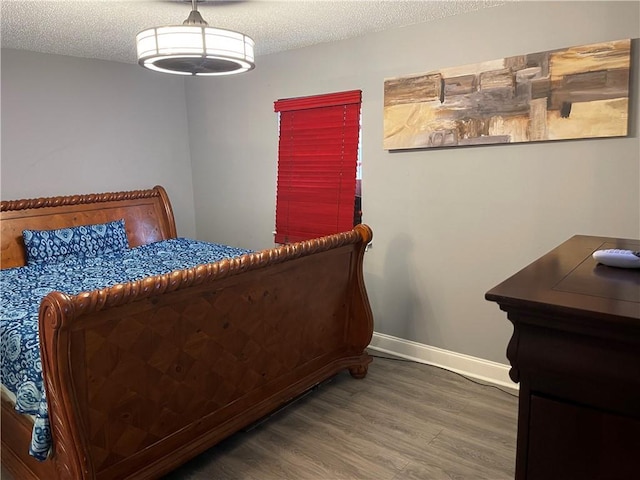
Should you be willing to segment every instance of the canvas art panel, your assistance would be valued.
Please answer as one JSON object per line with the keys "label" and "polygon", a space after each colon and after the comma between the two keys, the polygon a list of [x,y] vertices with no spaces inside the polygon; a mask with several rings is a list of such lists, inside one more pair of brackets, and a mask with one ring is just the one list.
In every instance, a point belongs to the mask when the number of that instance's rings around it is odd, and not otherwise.
{"label": "canvas art panel", "polygon": [[559,140],[626,136],[628,127],[629,84],[631,40],[626,39],[510,57],[458,67],[445,68],[438,71],[386,79],[384,83],[384,149],[391,150]]}

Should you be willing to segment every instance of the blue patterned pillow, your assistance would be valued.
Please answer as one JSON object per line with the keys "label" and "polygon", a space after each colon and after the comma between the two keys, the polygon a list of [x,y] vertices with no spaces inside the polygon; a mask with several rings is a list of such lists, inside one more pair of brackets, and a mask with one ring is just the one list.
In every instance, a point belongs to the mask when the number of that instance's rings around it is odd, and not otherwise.
{"label": "blue patterned pillow", "polygon": [[27,263],[30,265],[43,263],[56,262],[68,257],[94,257],[102,254],[127,250],[129,246],[124,223],[124,219],[114,221],[102,224],[86,225],[69,228],[53,230],[23,230],[23,236],[27,257]]}

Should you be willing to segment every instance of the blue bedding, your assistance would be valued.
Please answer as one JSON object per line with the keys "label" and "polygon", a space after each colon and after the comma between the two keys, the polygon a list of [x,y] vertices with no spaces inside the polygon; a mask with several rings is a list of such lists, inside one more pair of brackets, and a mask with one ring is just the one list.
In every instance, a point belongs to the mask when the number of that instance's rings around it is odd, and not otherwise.
{"label": "blue bedding", "polygon": [[52,291],[60,291],[71,295],[170,272],[241,255],[249,251],[243,249],[182,238],[177,238],[99,256],[82,258],[68,257],[58,262],[35,264],[29,266],[0,270],[0,335],[1,383],[16,396],[16,410],[21,413],[34,415],[35,419],[30,450],[30,454],[39,460],[46,460],[51,444],[46,398],[43,382],[38,333],[38,310],[42,298]]}

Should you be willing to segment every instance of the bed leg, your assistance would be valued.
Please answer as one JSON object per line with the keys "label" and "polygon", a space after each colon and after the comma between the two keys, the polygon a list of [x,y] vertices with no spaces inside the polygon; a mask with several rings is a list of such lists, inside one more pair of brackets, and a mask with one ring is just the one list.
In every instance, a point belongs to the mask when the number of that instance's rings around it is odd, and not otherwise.
{"label": "bed leg", "polygon": [[349,367],[349,371],[352,377],[356,379],[362,379],[367,375],[368,369],[368,365],[357,365],[355,366]]}

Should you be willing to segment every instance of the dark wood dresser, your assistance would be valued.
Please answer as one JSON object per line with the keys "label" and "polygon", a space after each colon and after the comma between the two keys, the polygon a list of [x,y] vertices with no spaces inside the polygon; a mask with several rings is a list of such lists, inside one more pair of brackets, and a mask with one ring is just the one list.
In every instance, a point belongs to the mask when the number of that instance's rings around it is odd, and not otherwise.
{"label": "dark wood dresser", "polygon": [[595,250],[613,248],[640,250],[640,241],[579,235],[573,237],[486,293],[485,298],[498,303],[515,328],[507,349],[507,356],[511,364],[510,378],[520,384],[516,471],[516,480],[592,480],[623,480],[640,479],[640,269],[622,269],[597,264],[591,255]]}

